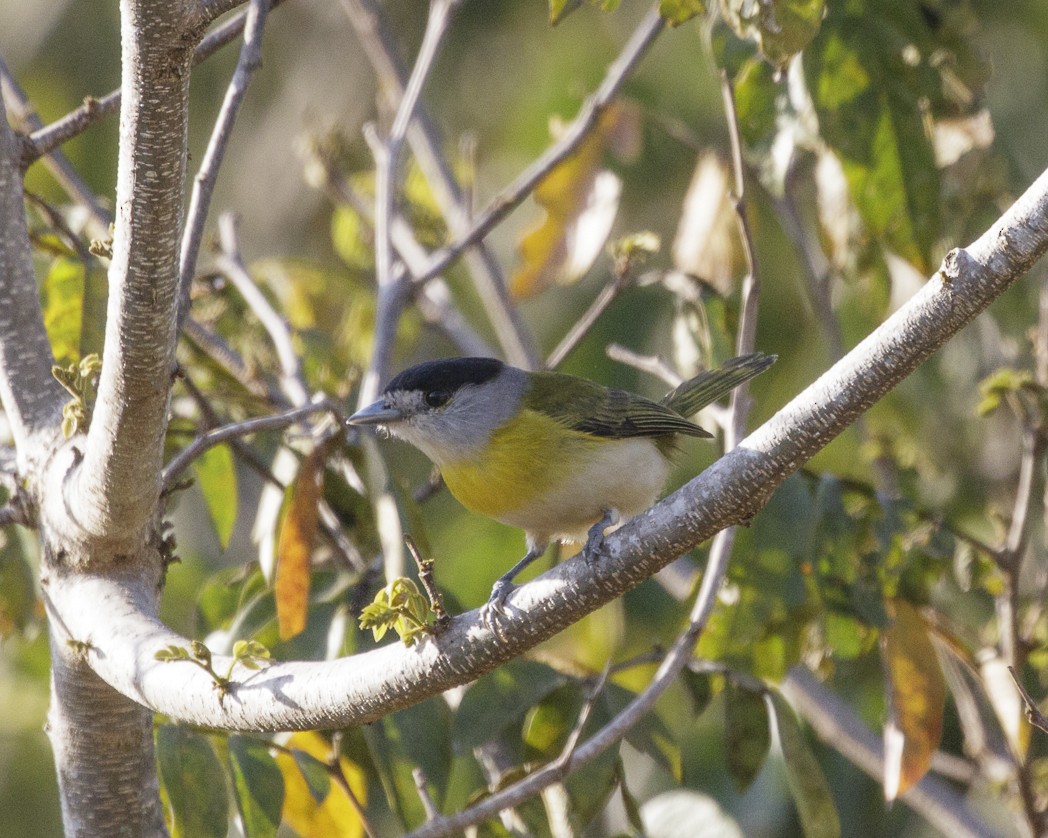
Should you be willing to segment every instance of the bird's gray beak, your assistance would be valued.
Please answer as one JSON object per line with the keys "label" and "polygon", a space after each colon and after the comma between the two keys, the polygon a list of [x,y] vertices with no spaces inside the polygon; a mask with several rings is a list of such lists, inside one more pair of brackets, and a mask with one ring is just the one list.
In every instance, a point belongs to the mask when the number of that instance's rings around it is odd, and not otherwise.
{"label": "bird's gray beak", "polygon": [[383,401],[379,400],[353,414],[346,420],[349,425],[368,425],[385,424],[395,422],[403,418],[402,413],[397,409],[387,407]]}

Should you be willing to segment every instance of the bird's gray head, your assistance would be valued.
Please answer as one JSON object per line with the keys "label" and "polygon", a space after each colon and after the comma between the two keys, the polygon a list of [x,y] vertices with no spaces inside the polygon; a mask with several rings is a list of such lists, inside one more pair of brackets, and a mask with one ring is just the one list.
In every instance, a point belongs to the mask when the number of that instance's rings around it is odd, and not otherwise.
{"label": "bird's gray head", "polygon": [[474,456],[482,450],[493,432],[518,412],[527,383],[527,374],[496,359],[467,357],[427,362],[408,368],[393,378],[384,390],[380,399],[349,418],[349,424],[379,424],[394,435],[416,446],[438,465]]}

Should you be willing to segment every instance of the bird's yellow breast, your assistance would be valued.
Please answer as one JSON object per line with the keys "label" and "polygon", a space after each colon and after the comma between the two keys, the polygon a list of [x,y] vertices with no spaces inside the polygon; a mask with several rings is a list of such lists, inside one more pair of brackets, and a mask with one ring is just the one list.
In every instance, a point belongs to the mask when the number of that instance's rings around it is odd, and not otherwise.
{"label": "bird's yellow breast", "polygon": [[440,467],[449,490],[468,509],[522,529],[542,541],[581,535],[610,508],[628,517],[652,505],[666,479],[669,464],[650,438],[616,439],[600,438],[567,428],[541,413],[526,409],[493,433],[486,446],[470,457],[443,463]]}

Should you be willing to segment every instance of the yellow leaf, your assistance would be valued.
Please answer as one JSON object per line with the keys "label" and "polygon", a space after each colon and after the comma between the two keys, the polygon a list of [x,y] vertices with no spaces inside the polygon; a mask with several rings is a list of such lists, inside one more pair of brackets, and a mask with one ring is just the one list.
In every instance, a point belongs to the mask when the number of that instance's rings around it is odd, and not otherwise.
{"label": "yellow leaf", "polygon": [[[283,776],[285,785],[284,820],[301,838],[360,838],[364,831],[357,809],[340,784],[332,781],[329,792],[321,803],[316,800],[294,758],[287,753],[277,753],[275,758]],[[325,738],[316,732],[293,733],[285,744],[289,748],[305,752],[325,764],[331,760],[331,747]],[[360,767],[346,758],[341,756],[339,763],[343,774],[357,801],[362,805],[366,802],[366,784],[364,774]]]}
{"label": "yellow leaf", "polygon": [[890,716],[885,729],[885,797],[890,802],[914,786],[927,771],[941,739],[946,688],[945,681],[927,628],[916,608],[905,600],[888,600],[885,607],[892,622],[882,634],[882,655],[887,681]]}
{"label": "yellow leaf", "polygon": [[317,448],[304,460],[294,482],[290,488],[290,496],[280,530],[277,551],[277,566],[274,588],[280,638],[285,639],[293,637],[305,629],[307,619],[310,582],[310,560],[314,538],[318,525],[318,504],[321,497],[325,450]]}
{"label": "yellow leaf", "polygon": [[602,113],[593,129],[572,155],[551,170],[536,187],[533,198],[546,211],[540,223],[524,235],[518,245],[519,265],[510,282],[510,290],[518,300],[534,296],[557,284],[571,284],[580,278],[591,266],[607,239],[616,215],[621,188],[620,180],[609,171],[600,168],[605,151],[611,150],[622,156],[636,155],[639,133],[635,109],[615,102]]}

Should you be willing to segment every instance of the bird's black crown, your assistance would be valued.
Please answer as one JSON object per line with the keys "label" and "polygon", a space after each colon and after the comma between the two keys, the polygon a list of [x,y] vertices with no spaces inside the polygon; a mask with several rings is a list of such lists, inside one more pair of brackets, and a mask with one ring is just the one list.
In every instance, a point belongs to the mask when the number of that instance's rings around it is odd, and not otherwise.
{"label": "bird's black crown", "polygon": [[453,393],[466,384],[479,385],[495,377],[505,365],[497,359],[477,357],[463,357],[425,362],[411,367],[401,372],[392,379],[385,388],[386,393],[417,390],[431,392]]}

